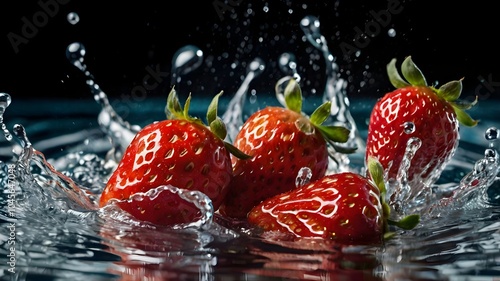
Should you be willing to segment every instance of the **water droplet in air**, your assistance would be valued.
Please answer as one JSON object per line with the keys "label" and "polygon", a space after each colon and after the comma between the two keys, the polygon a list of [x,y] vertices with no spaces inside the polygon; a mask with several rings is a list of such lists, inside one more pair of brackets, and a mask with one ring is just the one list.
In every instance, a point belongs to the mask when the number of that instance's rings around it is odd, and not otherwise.
{"label": "water droplet in air", "polygon": [[73,25],[77,24],[78,23],[80,19],[78,14],[75,12],[70,12],[69,14],[68,12],[67,18],[68,22]]}
{"label": "water droplet in air", "polygon": [[84,58],[86,51],[84,45],[78,42],[75,42],[68,45],[66,52],[66,56],[69,61],[78,68],[82,71],[85,71],[85,66],[83,63]]}
{"label": "water droplet in air", "polygon": [[484,154],[486,159],[487,159],[491,161],[495,161],[496,153],[497,152],[493,149],[490,148],[486,148]]}
{"label": "water droplet in air", "polygon": [[412,122],[406,122],[403,124],[404,132],[407,134],[413,134],[411,133],[415,132],[415,130],[416,128],[414,123]]}
{"label": "water droplet in air", "polygon": [[7,129],[5,124],[3,122],[3,115],[7,107],[10,105],[11,101],[11,97],[9,94],[5,93],[0,93],[0,125],[2,130],[3,130],[5,138],[10,141],[12,138],[11,134],[10,133]]}
{"label": "water droplet in air", "polygon": [[299,187],[305,185],[309,183],[312,176],[312,172],[310,168],[306,167],[302,167],[299,171],[297,175],[295,183],[296,187]]}
{"label": "water droplet in air", "polygon": [[256,58],[248,65],[247,70],[248,73],[252,72],[254,73],[252,74],[256,76],[262,73],[265,68],[265,64],[263,60],[260,58]]}
{"label": "water droplet in air", "polygon": [[172,84],[175,84],[176,81],[179,82],[179,75],[183,75],[188,73],[198,68],[202,64],[203,60],[203,52],[197,47],[193,45],[186,45],[178,50],[174,55],[172,61]]}
{"label": "water droplet in air", "polygon": [[307,38],[309,42],[315,46],[316,48],[320,48],[324,41],[323,39],[324,39],[320,32],[320,23],[317,17],[311,16],[306,16],[301,20],[300,25],[300,26]]}
{"label": "water droplet in air", "polygon": [[0,114],[2,114],[4,113],[6,108],[10,105],[11,101],[11,96],[9,94],[5,93],[0,93]]}
{"label": "water droplet in air", "polygon": [[499,135],[498,129],[494,127],[491,127],[486,130],[485,135],[486,140],[491,141],[497,140]]}
{"label": "water droplet in air", "polygon": [[388,36],[390,37],[394,37],[396,36],[396,32],[395,29],[392,28],[388,30]]}
{"label": "water droplet in air", "polygon": [[297,69],[296,58],[294,54],[288,52],[284,52],[280,57],[278,61],[279,67],[284,73],[293,75],[294,79],[298,82],[300,82],[300,76],[297,72]]}

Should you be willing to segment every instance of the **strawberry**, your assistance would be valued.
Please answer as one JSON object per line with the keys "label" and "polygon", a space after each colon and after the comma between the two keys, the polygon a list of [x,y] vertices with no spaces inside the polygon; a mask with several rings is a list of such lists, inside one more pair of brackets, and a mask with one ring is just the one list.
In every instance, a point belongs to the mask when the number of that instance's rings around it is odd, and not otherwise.
{"label": "strawberry", "polygon": [[[109,179],[100,197],[99,203],[102,208],[113,199],[119,200],[119,206],[138,219],[156,224],[167,225],[190,222],[197,218],[199,210],[195,205],[180,198],[178,194],[166,191],[154,193],[154,189],[167,184],[180,189],[202,192],[211,199],[215,210],[219,207],[227,191],[231,178],[232,172],[230,151],[239,157],[247,157],[230,144],[223,141],[226,136],[225,126],[217,115],[216,109],[219,97],[222,93],[215,96],[210,105],[207,114],[207,119],[210,127],[205,126],[200,119],[188,115],[190,100],[189,96],[183,109],[173,88],[168,97],[166,109],[167,119],[147,125],[138,132],[127,148],[118,166]],[[142,200],[134,199],[136,194],[146,195]],[[147,192],[155,194],[148,197]]]}
{"label": "strawberry", "polygon": [[[406,81],[399,75],[395,65],[396,59],[391,60],[387,67],[389,80],[396,89],[387,93],[376,102],[370,116],[367,137],[365,159],[376,156],[386,171],[388,181],[401,182],[407,182],[410,189],[407,195],[401,194],[403,199],[423,195],[427,196],[429,192],[423,192],[440,177],[441,172],[453,156],[456,150],[459,139],[459,123],[468,126],[475,126],[478,122],[472,119],[465,111],[476,103],[458,102],[462,87],[462,80],[450,81],[438,88],[428,85],[424,76],[420,70],[413,62],[409,55],[402,63],[401,71]],[[407,163],[403,161],[405,153],[411,162]],[[408,153],[411,149],[416,150],[413,155]]]}
{"label": "strawberry", "polygon": [[413,229],[419,222],[419,215],[410,215],[398,221],[390,219],[390,210],[384,199],[385,193],[385,186],[383,178],[383,169],[380,163],[374,158],[370,158],[368,165],[371,177],[366,177],[353,172],[344,172],[326,175],[320,179],[308,183],[286,192],[267,199],[255,207],[249,212],[248,219],[249,224],[262,229],[265,233],[270,232],[290,233],[301,238],[317,238],[330,239],[342,244],[369,245],[380,244],[384,238],[390,237],[393,233],[388,231],[390,224],[405,229]]}
{"label": "strawberry", "polygon": [[248,211],[263,200],[275,195],[289,190],[295,187],[294,183],[300,169],[304,167],[310,168],[312,172],[312,180],[320,178],[326,173],[329,164],[327,143],[335,147],[335,142],[346,142],[349,135],[349,130],[340,126],[327,126],[322,124],[330,114],[331,102],[326,102],[317,108],[309,118],[302,112],[302,93],[298,84],[294,79],[290,79],[284,91],[285,107],[275,106],[268,106],[253,113],[245,122],[233,141],[235,147],[253,158],[247,159],[232,157],[232,163],[234,174],[230,190],[219,210],[222,215],[234,218],[246,218]]}

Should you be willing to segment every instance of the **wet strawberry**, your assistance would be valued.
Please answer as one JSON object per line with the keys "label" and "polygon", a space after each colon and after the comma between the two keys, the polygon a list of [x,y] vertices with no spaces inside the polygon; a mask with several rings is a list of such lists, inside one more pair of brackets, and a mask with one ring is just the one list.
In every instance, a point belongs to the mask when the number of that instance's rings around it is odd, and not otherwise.
{"label": "wet strawberry", "polygon": [[166,111],[169,118],[146,126],[136,135],[126,150],[117,168],[109,179],[100,199],[100,207],[105,206],[111,199],[122,200],[119,205],[123,210],[127,211],[138,219],[158,224],[167,225],[190,222],[197,218],[199,210],[191,203],[184,202],[178,194],[166,191],[157,193],[142,200],[132,200],[132,195],[148,192],[163,185],[170,185],[182,189],[202,192],[212,200],[213,208],[217,209],[222,202],[230,182],[232,174],[230,151],[241,157],[246,157],[231,145],[223,141],[226,133],[224,125],[217,115],[216,108],[219,95],[215,96],[208,110],[207,117],[210,127],[205,126],[200,119],[188,116],[190,97],[186,102],[185,107],[181,108],[176,92],[173,88],[168,98]]}
{"label": "wet strawberry", "polygon": [[367,177],[351,172],[345,172],[327,175],[319,179],[292,190],[267,199],[255,207],[249,212],[248,221],[251,225],[257,226],[266,232],[274,231],[293,234],[298,237],[330,239],[342,244],[373,245],[382,243],[384,238],[390,234],[388,226],[393,225],[406,229],[411,229],[419,223],[419,215],[410,215],[399,221],[394,221],[390,219],[389,209],[384,199],[385,189],[382,166],[374,158],[370,158],[369,169],[371,177]]}
{"label": "wet strawberry", "polygon": [[[477,122],[464,111],[474,105],[458,101],[462,88],[462,81],[458,80],[447,83],[438,88],[428,85],[423,74],[412,61],[411,57],[407,57],[402,64],[402,73],[407,82],[400,77],[396,68],[394,58],[387,66],[389,78],[396,90],[387,93],[377,101],[371,113],[366,144],[366,159],[376,156],[387,172],[388,180],[397,180],[400,168],[406,169],[407,164],[402,161],[406,153],[411,160],[409,167],[406,172],[406,178],[411,189],[411,197],[426,193],[421,192],[437,180],[445,166],[453,156],[458,145],[459,137],[459,123],[468,126],[474,126]],[[408,154],[407,149],[416,149],[415,155]]]}
{"label": "wet strawberry", "polygon": [[244,159],[232,157],[234,175],[229,192],[219,210],[222,215],[235,218],[246,218],[248,211],[263,200],[275,195],[289,190],[295,187],[295,180],[301,168],[308,167],[312,172],[312,180],[319,179],[326,173],[329,161],[328,144],[335,146],[335,142],[346,142],[349,135],[349,130],[339,126],[327,126],[321,124],[330,116],[331,103],[327,102],[318,107],[309,117],[302,113],[302,92],[297,82],[292,78],[288,83],[284,91],[286,107],[269,106],[254,113],[247,119],[234,140],[234,146],[246,154],[251,155],[252,159]]}

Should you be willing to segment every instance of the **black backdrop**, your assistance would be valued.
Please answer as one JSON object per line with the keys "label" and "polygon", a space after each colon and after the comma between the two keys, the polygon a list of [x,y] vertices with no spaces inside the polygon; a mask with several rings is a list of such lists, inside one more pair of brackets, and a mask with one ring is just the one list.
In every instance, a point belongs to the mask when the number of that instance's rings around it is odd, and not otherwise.
{"label": "black backdrop", "polygon": [[[0,91],[7,92],[16,99],[29,97],[87,99],[91,97],[80,72],[67,61],[64,50],[72,42],[79,41],[85,45],[87,52],[85,61],[101,87],[112,98],[130,94],[148,73],[148,68],[161,72],[160,84],[146,93],[151,96],[164,96],[170,90],[171,59],[176,51],[189,43],[202,48],[207,61],[185,79],[180,89],[187,92],[213,94],[221,90],[233,94],[241,84],[246,64],[258,56],[266,62],[266,71],[252,82],[251,87],[257,91],[273,91],[274,82],[282,75],[275,64],[279,55],[286,51],[295,54],[305,82],[305,91],[320,90],[324,83],[324,62],[318,52],[311,49],[311,45],[303,40],[299,23],[304,16],[311,15],[319,17],[321,30],[341,70],[340,75],[349,81],[349,95],[356,97],[375,97],[392,88],[389,84],[385,72],[385,66],[393,56],[401,60],[410,54],[431,83],[441,83],[464,77],[464,89],[469,97],[476,92],[483,100],[499,97],[500,83],[498,40],[500,32],[497,10],[492,2],[476,1],[463,5],[456,2],[444,3],[436,1],[399,0],[381,1],[282,1],[236,0],[124,1],[119,4],[100,1],[68,0],[42,0],[38,1],[3,1],[0,5]],[[69,12],[76,12],[81,19],[74,26],[66,19]],[[356,42],[360,31],[369,34],[368,41]],[[359,54],[347,53],[346,48],[359,46]],[[394,36],[388,35],[391,28],[396,32]]]}

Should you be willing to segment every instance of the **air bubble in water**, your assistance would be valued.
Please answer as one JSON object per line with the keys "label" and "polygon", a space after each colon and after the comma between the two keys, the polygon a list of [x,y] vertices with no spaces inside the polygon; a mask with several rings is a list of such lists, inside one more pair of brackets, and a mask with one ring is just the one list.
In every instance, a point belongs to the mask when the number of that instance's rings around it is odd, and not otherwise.
{"label": "air bubble in water", "polygon": [[69,14],[68,12],[67,18],[68,22],[73,25],[77,24],[78,23],[80,19],[78,14],[75,12],[70,12]]}
{"label": "air bubble in water", "polygon": [[406,122],[403,124],[404,132],[407,134],[413,134],[411,133],[415,132],[415,130],[416,128],[414,123],[412,122]]}

